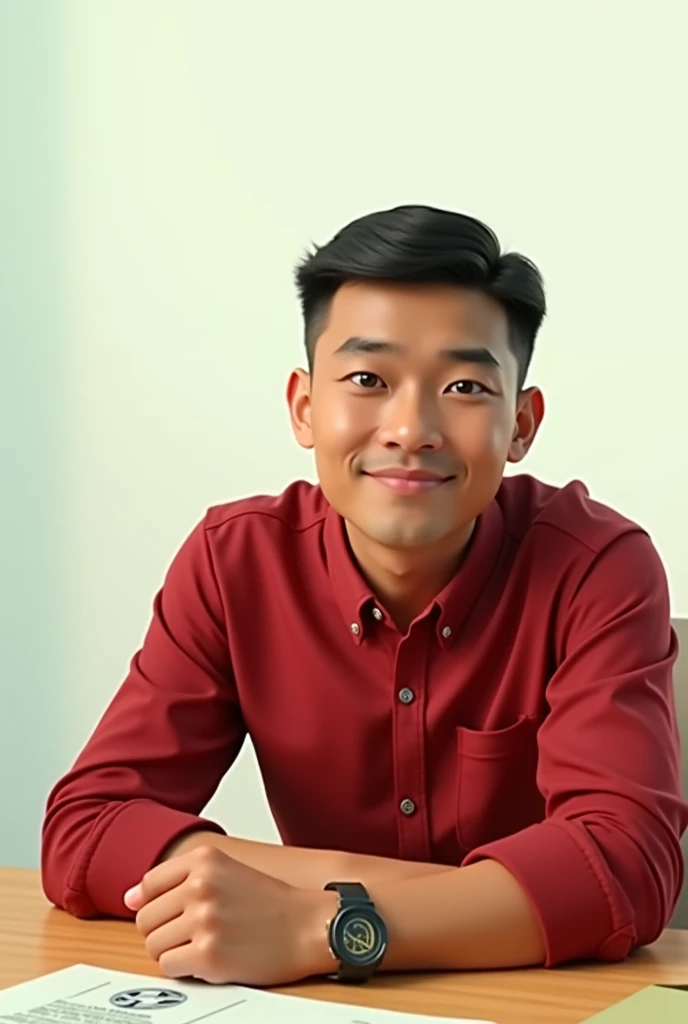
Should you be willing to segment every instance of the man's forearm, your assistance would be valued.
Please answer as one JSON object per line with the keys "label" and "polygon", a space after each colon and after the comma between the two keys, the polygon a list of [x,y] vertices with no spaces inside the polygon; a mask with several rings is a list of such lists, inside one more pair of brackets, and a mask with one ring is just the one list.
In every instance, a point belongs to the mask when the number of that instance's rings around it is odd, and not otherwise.
{"label": "man's forearm", "polygon": [[487,860],[435,876],[419,877],[396,882],[383,882],[371,888],[371,896],[387,925],[389,933],[389,947],[384,964],[385,970],[448,970],[493,969],[540,965],[546,960],[544,937],[535,911],[523,889],[512,875],[496,861]]}
{"label": "man's forearm", "polygon": [[448,866],[403,861],[373,856],[334,851],[293,847],[242,839],[210,832],[198,832],[188,833],[167,849],[162,859],[166,860],[189,851],[199,846],[214,846],[234,859],[264,873],[299,888],[320,889],[330,881],[357,881],[369,887],[382,883],[406,880],[456,870]]}
{"label": "man's forearm", "polygon": [[[402,861],[379,857],[268,844],[197,831],[183,837],[166,850],[165,860],[201,846],[216,846],[233,859],[303,890],[319,890],[329,881],[360,881],[367,887],[389,930],[389,945],[383,966],[384,970],[445,970],[495,969],[539,965],[545,962],[545,941],[535,909],[515,877],[495,861],[487,860],[462,868]],[[332,893],[322,893],[323,903],[314,891],[311,920],[304,920],[304,929],[312,939],[313,961],[310,966],[313,974],[325,973],[332,968],[324,921]]]}

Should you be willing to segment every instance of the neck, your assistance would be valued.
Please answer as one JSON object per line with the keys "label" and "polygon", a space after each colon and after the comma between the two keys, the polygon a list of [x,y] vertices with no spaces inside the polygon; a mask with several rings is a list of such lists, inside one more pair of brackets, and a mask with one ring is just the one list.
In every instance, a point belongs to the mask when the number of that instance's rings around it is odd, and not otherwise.
{"label": "neck", "polygon": [[475,525],[474,521],[462,528],[459,534],[433,547],[400,550],[389,548],[372,540],[361,533],[347,521],[346,528],[351,550],[366,581],[401,631],[405,633],[413,620],[438,596],[460,567],[471,539]]}

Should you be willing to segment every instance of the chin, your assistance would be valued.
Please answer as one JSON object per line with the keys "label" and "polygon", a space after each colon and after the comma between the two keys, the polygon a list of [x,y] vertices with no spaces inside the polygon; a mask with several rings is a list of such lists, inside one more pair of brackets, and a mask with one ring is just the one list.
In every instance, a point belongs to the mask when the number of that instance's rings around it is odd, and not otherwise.
{"label": "chin", "polygon": [[446,534],[446,530],[438,530],[437,524],[410,524],[406,522],[392,522],[382,523],[378,522],[368,528],[358,526],[362,532],[378,543],[389,548],[415,550],[437,544]]}

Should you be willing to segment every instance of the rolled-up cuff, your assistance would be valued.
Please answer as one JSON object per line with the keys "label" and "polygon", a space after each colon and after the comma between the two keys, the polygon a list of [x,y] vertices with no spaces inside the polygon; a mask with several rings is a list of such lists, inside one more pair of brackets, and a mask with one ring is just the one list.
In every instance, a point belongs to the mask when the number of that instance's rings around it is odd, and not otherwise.
{"label": "rolled-up cuff", "polygon": [[593,858],[563,824],[546,821],[500,840],[477,848],[464,859],[464,866],[487,858],[498,862],[515,877],[531,901],[540,923],[545,941],[547,967],[584,959],[621,960],[630,952],[636,941],[635,931],[631,917],[611,890],[611,880],[605,877]]}
{"label": "rolled-up cuff", "polygon": [[[127,890],[141,881],[142,876],[155,865],[168,845],[186,833],[199,830],[225,834],[224,829],[217,823],[146,800],[139,800],[125,804],[112,819],[99,839],[87,868],[85,882],[87,901],[98,914],[132,919],[135,915],[124,905],[123,896]],[[66,905],[66,909],[78,916],[93,916],[88,910],[84,913],[84,894],[72,893],[73,906]]]}

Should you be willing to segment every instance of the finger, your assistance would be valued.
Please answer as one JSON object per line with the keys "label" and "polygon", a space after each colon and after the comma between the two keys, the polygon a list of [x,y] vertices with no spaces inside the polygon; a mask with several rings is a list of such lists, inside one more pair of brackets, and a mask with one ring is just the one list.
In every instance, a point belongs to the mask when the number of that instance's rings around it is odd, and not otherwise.
{"label": "finger", "polygon": [[181,885],[163,894],[150,902],[146,903],[137,913],[136,922],[138,930],[145,936],[181,915],[185,908],[185,894]]}
{"label": "finger", "polygon": [[198,977],[196,973],[198,960],[193,942],[188,942],[183,945],[165,951],[158,957],[158,965],[165,977],[172,978]]}
{"label": "finger", "polygon": [[157,898],[166,892],[180,885],[188,876],[194,862],[193,852],[180,856],[161,863],[154,867],[145,874],[140,884],[144,902],[147,903]]}
{"label": "finger", "polygon": [[182,947],[191,941],[191,928],[187,917],[183,914],[158,927],[148,934],[145,945],[148,953],[154,960],[159,960],[161,955],[178,947]]}
{"label": "finger", "polygon": [[132,911],[136,912],[144,905],[144,899],[142,886],[139,884],[125,892],[123,899],[124,904]]}
{"label": "finger", "polygon": [[240,976],[227,961],[227,956],[220,956],[217,950],[208,951],[207,944],[195,939],[191,942],[174,948],[162,953],[158,961],[158,965],[164,975],[170,978],[194,978],[213,984],[240,984]]}

